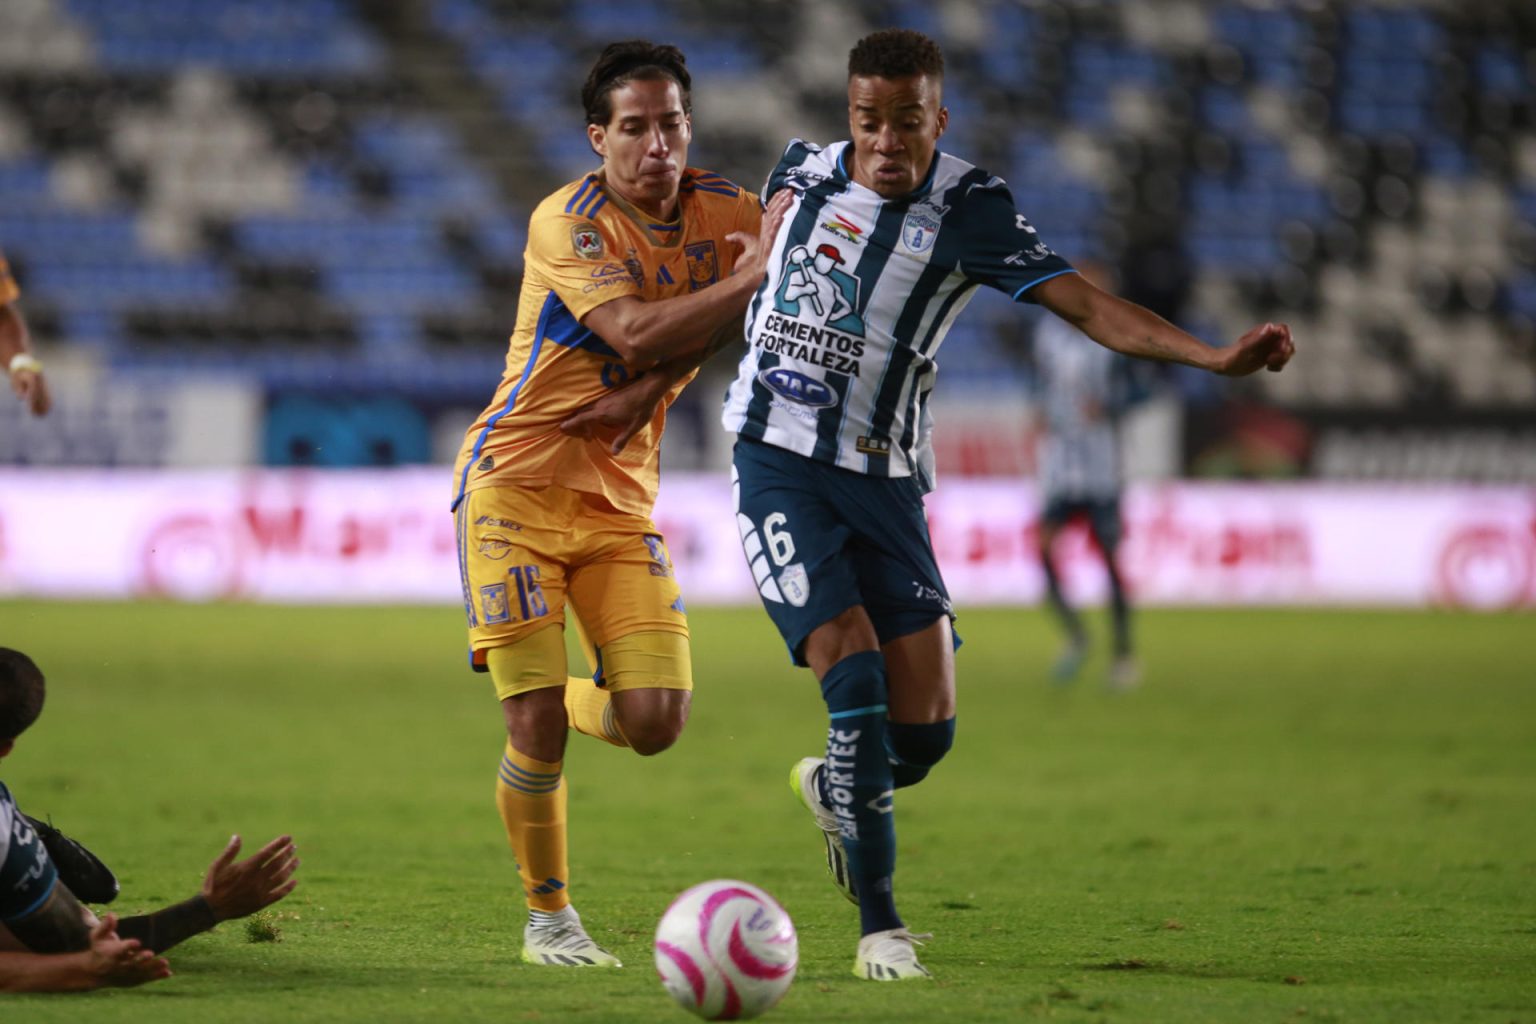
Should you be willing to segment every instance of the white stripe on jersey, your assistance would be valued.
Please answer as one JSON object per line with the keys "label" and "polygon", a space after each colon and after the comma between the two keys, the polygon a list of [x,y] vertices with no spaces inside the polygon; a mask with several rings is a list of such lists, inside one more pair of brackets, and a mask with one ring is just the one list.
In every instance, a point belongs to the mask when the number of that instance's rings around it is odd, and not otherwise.
{"label": "white stripe on jersey", "polygon": [[932,486],[933,466],[928,398],[938,368],[933,356],[977,285],[995,287],[1020,300],[1037,283],[1072,269],[1045,246],[1019,213],[1003,180],[947,154],[938,154],[924,184],[908,196],[889,201],[850,180],[845,169],[846,141],[823,149],[794,139],[767,182],[764,199],[786,186],[796,194],[771,252],[769,272],[745,318],[749,346],[726,397],[722,419],[727,430],[872,476],[919,476],[926,488]]}
{"label": "white stripe on jersey", "polygon": [[1039,483],[1043,499],[1102,500],[1118,496],[1121,485],[1118,433],[1118,413],[1123,402],[1121,383],[1117,378],[1117,355],[1055,316],[1043,316],[1034,336],[1034,358],[1038,376],[1038,396],[1047,431],[1039,445]]}
{"label": "white stripe on jersey", "polygon": [[3,865],[8,855],[13,833],[15,816],[18,812],[7,790],[0,783],[0,865]]}

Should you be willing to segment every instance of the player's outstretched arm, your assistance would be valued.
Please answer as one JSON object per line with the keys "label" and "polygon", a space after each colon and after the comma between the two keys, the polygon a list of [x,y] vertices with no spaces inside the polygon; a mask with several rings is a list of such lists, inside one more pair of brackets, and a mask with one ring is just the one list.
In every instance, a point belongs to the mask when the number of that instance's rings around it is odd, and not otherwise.
{"label": "player's outstretched arm", "polygon": [[1037,285],[1031,297],[1105,347],[1126,355],[1153,360],[1182,363],[1226,376],[1243,376],[1264,368],[1278,373],[1296,351],[1287,324],[1267,323],[1248,330],[1233,346],[1218,348],[1207,345],[1143,307],[1099,289],[1078,274],[1065,273]]}
{"label": "player's outstretched arm", "polygon": [[58,992],[85,991],[105,987],[132,987],[169,977],[172,972],[166,960],[143,948],[137,940],[124,940],[116,934],[116,917],[108,913],[89,930],[89,948],[75,952],[48,954],[25,952],[0,952],[0,992]]}
{"label": "player's outstretched arm", "polygon": [[297,887],[295,872],[299,864],[292,838],[286,835],[275,838],[250,858],[236,862],[242,842],[237,834],[208,869],[201,892],[191,899],[148,915],[124,918],[117,929],[122,936],[140,940],[147,949],[162,952],[193,936],[209,930],[222,921],[245,917],[282,899]]}
{"label": "player's outstretched arm", "polygon": [[716,332],[743,316],[747,306],[763,280],[775,236],[793,197],[789,190],[781,190],[766,207],[758,235],[735,231],[726,237],[741,248],[730,277],[696,292],[650,303],[632,296],[607,302],[586,313],[581,324],[599,335],[632,368],[644,369],[704,347]]}

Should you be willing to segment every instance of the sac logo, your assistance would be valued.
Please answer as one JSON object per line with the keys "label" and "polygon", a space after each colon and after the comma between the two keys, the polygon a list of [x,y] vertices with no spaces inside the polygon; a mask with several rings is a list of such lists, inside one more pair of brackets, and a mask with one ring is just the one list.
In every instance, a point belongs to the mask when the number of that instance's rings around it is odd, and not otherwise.
{"label": "sac logo", "polygon": [[769,368],[758,373],[758,380],[771,391],[787,400],[814,407],[823,408],[835,405],[840,401],[835,391],[824,382],[794,370],[782,368]]}

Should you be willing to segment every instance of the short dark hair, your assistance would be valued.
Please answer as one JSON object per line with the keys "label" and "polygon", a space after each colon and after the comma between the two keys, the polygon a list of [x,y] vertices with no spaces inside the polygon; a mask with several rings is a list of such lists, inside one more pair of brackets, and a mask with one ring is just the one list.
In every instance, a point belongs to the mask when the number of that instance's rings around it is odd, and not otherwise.
{"label": "short dark hair", "polygon": [[943,79],[944,61],[943,53],[937,42],[922,33],[908,29],[884,29],[870,34],[860,39],[849,53],[848,74],[850,78],[857,76],[873,76],[891,79],[925,75]]}
{"label": "short dark hair", "polygon": [[607,125],[612,116],[611,92],[635,80],[672,79],[679,87],[684,113],[691,113],[691,76],[686,67],[686,57],[678,47],[668,44],[654,44],[647,40],[637,39],[612,43],[605,47],[592,68],[583,86],[581,96],[587,124]]}
{"label": "short dark hair", "polygon": [[42,710],[45,694],[44,677],[34,662],[26,654],[7,648],[0,648],[0,742],[14,740],[35,722]]}

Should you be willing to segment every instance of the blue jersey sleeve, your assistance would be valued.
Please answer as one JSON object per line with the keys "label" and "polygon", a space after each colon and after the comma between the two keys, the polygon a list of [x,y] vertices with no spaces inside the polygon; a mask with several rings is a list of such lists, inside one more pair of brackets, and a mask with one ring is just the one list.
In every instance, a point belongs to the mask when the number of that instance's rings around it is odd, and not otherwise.
{"label": "blue jersey sleeve", "polygon": [[984,184],[973,186],[962,200],[965,204],[963,218],[965,242],[959,268],[967,278],[1004,292],[1016,301],[1030,301],[1030,289],[1043,281],[1064,273],[1075,272],[1069,263],[1045,245],[1034,228],[1016,208],[1010,191],[1002,179],[994,177]]}
{"label": "blue jersey sleeve", "polygon": [[9,923],[23,919],[40,907],[51,893],[57,882],[56,869],[35,831],[16,806],[4,784],[0,784],[0,827],[6,831],[0,838],[0,922]]}

